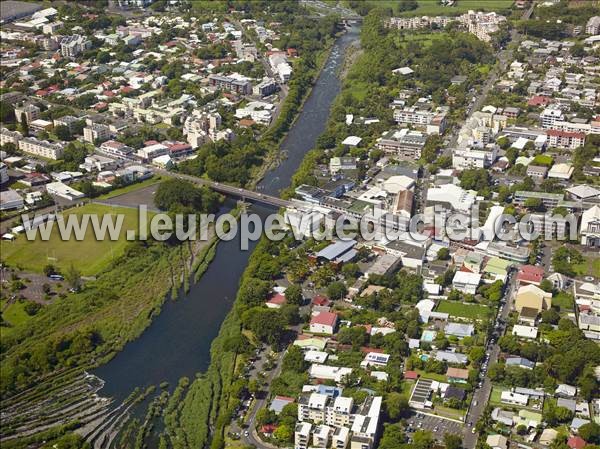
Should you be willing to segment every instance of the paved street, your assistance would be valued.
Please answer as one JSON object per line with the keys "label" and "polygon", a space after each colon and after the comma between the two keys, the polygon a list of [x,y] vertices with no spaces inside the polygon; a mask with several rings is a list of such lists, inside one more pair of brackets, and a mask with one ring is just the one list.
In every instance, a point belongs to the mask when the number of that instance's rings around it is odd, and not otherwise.
{"label": "paved street", "polygon": [[489,358],[484,364],[485,368],[481,372],[483,379],[480,387],[476,389],[473,395],[471,406],[468,412],[464,432],[464,448],[469,449],[474,448],[477,442],[477,434],[472,432],[474,427],[484,411],[492,389],[492,383],[487,376],[487,368],[489,364],[496,363],[500,352],[500,348],[497,342],[499,337],[504,333],[507,318],[512,307],[512,303],[516,288],[516,273],[512,270],[507,281],[507,286],[501,309],[498,314],[494,330],[486,348],[486,353]]}

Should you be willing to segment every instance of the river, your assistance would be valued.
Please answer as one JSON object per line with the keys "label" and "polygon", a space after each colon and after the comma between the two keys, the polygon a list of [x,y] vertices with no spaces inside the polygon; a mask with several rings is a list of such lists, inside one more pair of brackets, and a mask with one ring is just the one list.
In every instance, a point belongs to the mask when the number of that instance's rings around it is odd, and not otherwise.
{"label": "river", "polygon": [[[188,293],[180,295],[176,301],[166,301],[160,313],[140,337],[126,345],[122,351],[106,364],[98,368],[94,373],[106,382],[100,394],[112,397],[119,401],[128,396],[134,388],[160,384],[165,381],[174,386],[182,376],[193,377],[196,373],[205,371],[210,361],[210,346],[231,307],[236,295],[239,282],[255,244],[247,251],[241,251],[238,239],[218,243],[216,256],[200,280],[192,285]],[[350,28],[348,32],[338,38],[301,112],[282,144],[282,150],[287,157],[275,168],[267,173],[259,187],[262,192],[275,195],[288,186],[292,177],[308,151],[314,147],[317,137],[324,131],[332,102],[340,91],[341,83],[338,75],[347,47],[358,38],[358,28]],[[252,210],[260,215],[272,214],[273,209],[253,205]]]}

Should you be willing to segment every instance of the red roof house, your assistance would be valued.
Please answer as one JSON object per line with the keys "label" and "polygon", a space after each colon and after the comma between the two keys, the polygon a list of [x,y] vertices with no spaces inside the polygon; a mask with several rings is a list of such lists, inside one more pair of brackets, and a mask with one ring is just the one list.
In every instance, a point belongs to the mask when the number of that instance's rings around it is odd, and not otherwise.
{"label": "red roof house", "polygon": [[544,276],[544,269],[541,267],[530,265],[523,265],[519,270],[517,277],[517,281],[521,284],[533,284],[539,286]]}
{"label": "red roof house", "polygon": [[269,300],[265,303],[267,307],[272,308],[280,308],[286,301],[286,299],[284,295],[280,293],[275,293],[273,294],[272,294]]}
{"label": "red roof house", "polygon": [[417,372],[415,371],[405,371],[404,374],[404,379],[411,380],[417,380],[419,376]]}
{"label": "red roof house", "polygon": [[323,311],[312,317],[309,327],[311,333],[316,333],[332,335],[335,331],[338,319],[338,315],[336,313]]}
{"label": "red roof house", "polygon": [[583,449],[587,444],[585,440],[578,436],[573,436],[568,439],[567,444],[571,449]]}
{"label": "red roof house", "polygon": [[321,295],[317,295],[311,300],[312,305],[317,306],[326,307],[330,305],[331,301],[326,297]]}

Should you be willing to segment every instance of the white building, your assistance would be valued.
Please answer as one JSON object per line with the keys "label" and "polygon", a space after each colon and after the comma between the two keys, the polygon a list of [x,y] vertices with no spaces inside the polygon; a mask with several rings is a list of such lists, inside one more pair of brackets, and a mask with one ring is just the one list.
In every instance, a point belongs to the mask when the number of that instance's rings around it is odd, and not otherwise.
{"label": "white building", "polygon": [[82,198],[85,196],[82,192],[80,192],[61,182],[54,182],[46,184],[46,189],[48,194],[58,196],[68,200],[74,200]]}
{"label": "white building", "polygon": [[83,133],[84,141],[91,143],[98,141],[104,141],[110,138],[112,134],[109,127],[105,125],[101,124],[94,123],[83,128]]}
{"label": "white building", "polygon": [[76,35],[67,36],[62,39],[60,44],[61,46],[61,54],[65,57],[72,58],[77,56],[91,47],[92,43],[86,36],[75,34]]}
{"label": "white building", "polygon": [[50,159],[56,160],[62,158],[64,149],[62,144],[58,143],[51,143],[47,141],[39,140],[33,137],[28,137],[19,141],[19,149],[25,152]]}
{"label": "white building", "polygon": [[464,293],[469,294],[475,294],[480,283],[482,275],[480,274],[462,271],[457,271],[454,276],[452,283],[453,288]]}
{"label": "white building", "polygon": [[581,233],[581,244],[588,247],[593,247],[600,248],[600,205],[595,205],[583,212],[581,222],[580,235]]}

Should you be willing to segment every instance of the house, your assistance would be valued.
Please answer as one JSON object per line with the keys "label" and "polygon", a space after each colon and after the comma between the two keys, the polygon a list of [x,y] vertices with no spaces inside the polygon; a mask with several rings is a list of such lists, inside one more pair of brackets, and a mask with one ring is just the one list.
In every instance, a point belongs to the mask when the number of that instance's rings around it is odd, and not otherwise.
{"label": "house", "polygon": [[467,294],[475,294],[478,287],[480,283],[482,278],[481,274],[473,273],[465,271],[457,271],[454,276],[452,282],[453,288]]}
{"label": "house", "polygon": [[537,310],[539,313],[550,308],[551,302],[552,294],[541,289],[535,285],[529,284],[530,285],[521,286],[517,292],[515,302],[515,308],[519,313],[525,307]]}
{"label": "house", "polygon": [[548,446],[557,437],[558,433],[555,429],[547,428],[545,429],[544,429],[538,441],[540,445],[544,446]]}
{"label": "house", "polygon": [[578,432],[579,428],[584,425],[589,423],[590,421],[586,419],[575,417],[572,421],[569,427],[574,432]]}
{"label": "house", "polygon": [[16,191],[12,189],[8,189],[8,190],[0,192],[0,210],[21,209],[24,205],[24,201],[22,197]]}
{"label": "house", "polygon": [[454,399],[463,402],[466,397],[466,391],[463,389],[451,385],[447,386],[443,393],[443,396],[444,400]]}
{"label": "house", "polygon": [[571,398],[575,397],[577,393],[577,388],[574,386],[569,385],[565,384],[559,384],[555,391],[555,395],[558,396],[562,397]]}
{"label": "house", "polygon": [[528,395],[521,394],[506,390],[501,393],[501,402],[505,403],[518,405],[523,406],[527,406],[529,399]]}
{"label": "house", "polygon": [[335,332],[338,320],[338,315],[335,313],[323,311],[312,317],[310,323],[309,328],[310,332],[314,333],[323,334],[333,335]]}
{"label": "house", "polygon": [[309,370],[309,376],[314,379],[327,380],[332,380],[338,383],[342,381],[346,376],[352,373],[352,369],[347,367],[342,367],[330,366],[319,364],[312,364]]}
{"label": "house", "polygon": [[506,437],[502,435],[498,434],[494,434],[496,435],[489,435],[486,440],[486,444],[492,448],[490,449],[507,449],[508,447],[508,441]]}
{"label": "house", "polygon": [[535,367],[535,363],[525,358],[521,357],[510,357],[506,359],[506,366],[515,366],[526,369],[532,369]]}
{"label": "house", "polygon": [[511,334],[522,338],[535,339],[537,338],[538,330],[536,327],[527,326],[515,324],[517,325],[514,325]]}
{"label": "house", "polygon": [[466,369],[452,367],[448,367],[447,370],[446,375],[449,382],[464,383],[468,380],[469,376],[469,371]]}
{"label": "house", "polygon": [[356,159],[352,157],[334,157],[330,159],[329,165],[329,169],[331,174],[336,174],[340,171],[347,170],[356,170],[357,168]]}
{"label": "house", "polygon": [[265,304],[268,308],[272,308],[276,309],[281,308],[281,307],[286,301],[284,294],[277,292],[276,292],[271,295],[269,299]]}
{"label": "house", "polygon": [[315,350],[309,350],[304,353],[304,360],[311,363],[324,363],[326,362],[329,355],[327,352]]}
{"label": "house", "polygon": [[524,284],[531,284],[539,286],[544,276],[544,271],[543,267],[536,266],[530,265],[522,265],[519,269],[516,279],[519,285]]}
{"label": "house", "polygon": [[562,407],[567,409],[573,413],[575,413],[577,406],[577,402],[573,399],[568,399],[560,397],[557,400],[557,404],[556,402],[557,407]]}
{"label": "house", "polygon": [[278,415],[279,415],[285,406],[294,402],[295,400],[296,399],[290,397],[284,396],[280,396],[278,395],[273,398],[270,405],[269,410],[273,411]]}
{"label": "house", "polygon": [[303,334],[302,334],[294,341],[294,345],[306,350],[310,350],[321,351],[325,349],[328,339],[324,338],[316,337],[309,337]]}
{"label": "house", "polygon": [[58,196],[71,201],[83,198],[85,194],[74,189],[61,182],[54,182],[46,184],[47,193],[54,196]]}
{"label": "house", "polygon": [[443,361],[452,364],[466,365],[468,363],[468,359],[466,355],[461,353],[448,351],[437,351],[435,355],[435,360],[439,361]]}
{"label": "house", "polygon": [[366,368],[370,366],[383,367],[387,366],[390,356],[389,354],[380,353],[374,352],[369,352],[361,363],[361,367]]}
{"label": "house", "polygon": [[491,419],[497,422],[499,422],[507,426],[512,427],[514,414],[512,411],[507,411],[497,407],[492,410]]}
{"label": "house", "polygon": [[572,436],[568,438],[567,442],[567,446],[572,449],[583,449],[587,444],[587,442],[582,438],[578,436]]}
{"label": "house", "polygon": [[523,324],[529,326],[535,326],[537,321],[538,313],[537,309],[527,307],[523,307],[520,312],[518,320],[520,324]]}
{"label": "house", "polygon": [[444,329],[445,334],[455,336],[460,338],[469,337],[474,334],[474,327],[472,324],[468,324],[456,323],[451,322],[447,323]]}

